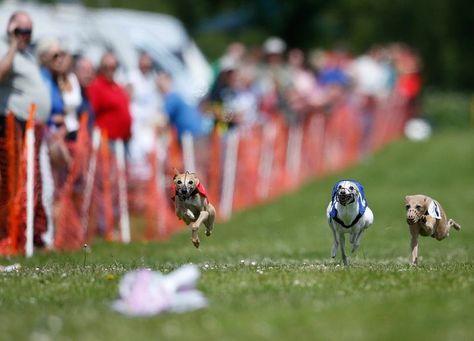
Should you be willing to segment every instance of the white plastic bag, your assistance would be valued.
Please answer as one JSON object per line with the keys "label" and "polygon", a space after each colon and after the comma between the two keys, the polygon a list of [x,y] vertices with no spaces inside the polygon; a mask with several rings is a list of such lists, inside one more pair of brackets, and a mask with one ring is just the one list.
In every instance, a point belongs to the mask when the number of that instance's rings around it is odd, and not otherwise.
{"label": "white plastic bag", "polygon": [[131,316],[149,316],[165,312],[175,312],[180,313],[199,309],[207,306],[207,300],[200,291],[195,288],[198,279],[200,275],[197,267],[193,265],[185,265],[167,275],[147,269],[136,270],[128,273],[124,276],[119,285],[119,292],[120,298],[113,303],[113,309],[121,313]]}

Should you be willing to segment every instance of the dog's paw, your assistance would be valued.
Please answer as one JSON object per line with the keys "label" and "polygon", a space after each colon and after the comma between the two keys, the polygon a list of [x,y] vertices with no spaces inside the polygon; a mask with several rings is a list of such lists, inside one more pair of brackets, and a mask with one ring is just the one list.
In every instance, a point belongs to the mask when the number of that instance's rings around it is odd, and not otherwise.
{"label": "dog's paw", "polygon": [[200,244],[200,242],[199,238],[193,238],[192,241],[193,245],[197,248],[199,248]]}
{"label": "dog's paw", "polygon": [[207,229],[206,228],[205,235],[207,236],[211,236],[212,232],[211,230]]}
{"label": "dog's paw", "polygon": [[348,266],[349,264],[347,257],[342,257],[343,264],[344,266]]}

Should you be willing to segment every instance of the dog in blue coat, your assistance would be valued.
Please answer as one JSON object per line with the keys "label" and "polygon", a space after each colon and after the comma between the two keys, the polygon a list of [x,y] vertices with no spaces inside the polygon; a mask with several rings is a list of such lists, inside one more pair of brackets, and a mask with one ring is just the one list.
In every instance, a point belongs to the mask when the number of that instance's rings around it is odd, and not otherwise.
{"label": "dog in blue coat", "polygon": [[354,180],[340,180],[333,187],[331,200],[327,208],[327,214],[328,222],[333,234],[334,240],[331,252],[331,257],[336,258],[338,248],[340,247],[344,265],[348,265],[347,254],[345,248],[345,234],[349,234],[349,239],[353,252],[359,247],[363,232],[374,222],[374,216],[372,211],[368,206],[363,186],[358,182]]}

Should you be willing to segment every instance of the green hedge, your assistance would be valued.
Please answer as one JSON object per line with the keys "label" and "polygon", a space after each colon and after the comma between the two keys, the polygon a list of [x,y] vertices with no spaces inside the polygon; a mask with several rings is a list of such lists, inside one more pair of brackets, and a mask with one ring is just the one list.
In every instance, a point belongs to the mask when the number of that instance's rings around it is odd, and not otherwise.
{"label": "green hedge", "polygon": [[472,112],[474,109],[474,94],[455,92],[425,91],[425,92],[422,97],[422,116],[428,120],[432,124],[435,129],[472,128],[474,125],[474,113]]}

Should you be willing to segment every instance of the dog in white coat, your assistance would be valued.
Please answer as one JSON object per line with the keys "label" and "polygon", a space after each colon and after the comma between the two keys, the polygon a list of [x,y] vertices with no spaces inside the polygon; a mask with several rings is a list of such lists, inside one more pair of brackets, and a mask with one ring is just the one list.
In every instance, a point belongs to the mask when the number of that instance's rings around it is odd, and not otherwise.
{"label": "dog in white coat", "polygon": [[345,248],[345,234],[348,233],[353,252],[359,247],[363,232],[374,222],[374,216],[372,211],[368,206],[363,187],[360,183],[354,180],[340,180],[334,186],[332,192],[332,198],[327,209],[327,214],[328,222],[333,234],[334,240],[331,252],[331,257],[335,258],[340,245],[344,265],[348,265],[347,255]]}

